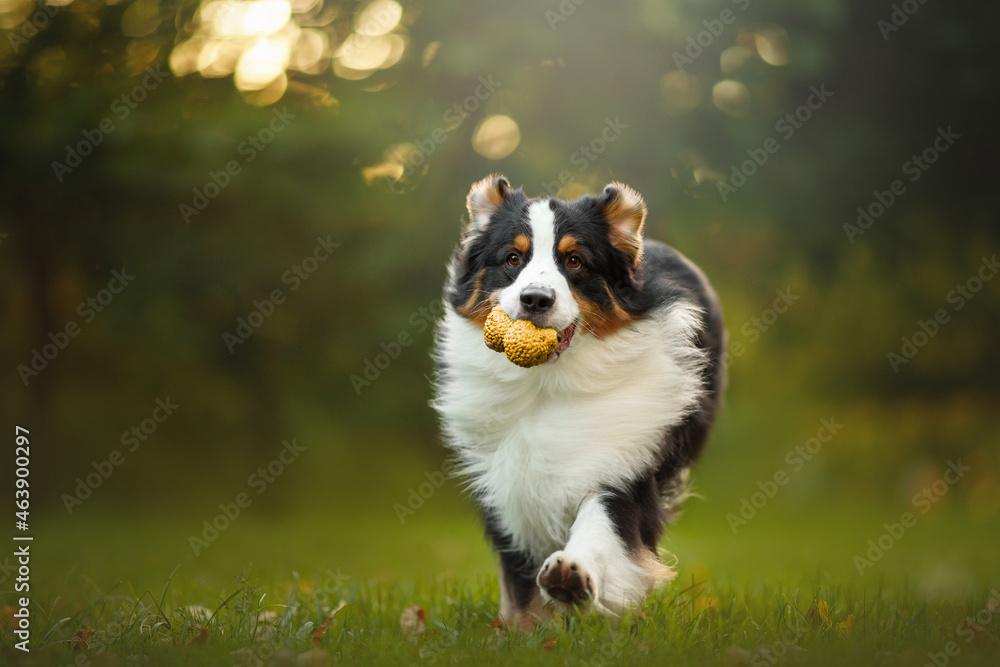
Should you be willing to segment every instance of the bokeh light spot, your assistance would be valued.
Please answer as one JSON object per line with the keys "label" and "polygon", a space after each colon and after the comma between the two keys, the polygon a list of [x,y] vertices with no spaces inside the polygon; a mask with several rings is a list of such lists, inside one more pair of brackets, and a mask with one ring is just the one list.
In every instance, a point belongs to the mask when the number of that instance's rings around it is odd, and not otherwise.
{"label": "bokeh light spot", "polygon": [[751,58],[753,54],[750,49],[737,45],[725,49],[720,56],[720,64],[723,74],[730,76],[734,74]]}
{"label": "bokeh light spot", "polygon": [[773,66],[783,66],[789,62],[789,36],[783,28],[776,26],[769,26],[756,31],[755,45],[760,58],[765,62]]}
{"label": "bokeh light spot", "polygon": [[520,133],[517,123],[507,115],[491,115],[480,121],[473,133],[472,142],[473,149],[483,157],[496,160],[501,159],[511,154],[518,147],[520,140]]}
{"label": "bokeh light spot", "polygon": [[726,114],[734,116],[741,116],[748,110],[750,99],[749,91],[743,83],[735,80],[727,79],[715,84],[712,93],[714,105]]}
{"label": "bokeh light spot", "polygon": [[355,23],[355,32],[360,35],[375,36],[385,35],[397,27],[401,21],[403,12],[401,5],[393,0],[374,0],[359,11],[356,16]]}

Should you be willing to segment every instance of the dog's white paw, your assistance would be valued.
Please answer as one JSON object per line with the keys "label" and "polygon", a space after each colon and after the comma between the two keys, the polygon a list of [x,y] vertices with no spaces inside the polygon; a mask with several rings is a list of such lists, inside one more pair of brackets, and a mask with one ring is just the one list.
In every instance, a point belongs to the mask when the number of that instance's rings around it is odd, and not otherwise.
{"label": "dog's white paw", "polygon": [[563,551],[557,551],[549,556],[542,565],[537,577],[537,583],[546,598],[573,605],[580,604],[589,600],[595,601],[599,599],[597,578],[580,561],[571,557]]}

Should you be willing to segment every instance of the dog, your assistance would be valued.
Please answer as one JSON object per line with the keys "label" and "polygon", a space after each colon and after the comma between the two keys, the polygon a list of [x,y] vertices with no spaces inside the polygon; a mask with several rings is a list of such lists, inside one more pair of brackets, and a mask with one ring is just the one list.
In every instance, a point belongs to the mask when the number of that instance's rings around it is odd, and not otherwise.
{"label": "dog", "polygon": [[[669,582],[676,573],[659,559],[657,545],[666,523],[686,494],[689,472],[709,435],[726,384],[726,333],[719,299],[699,267],[665,244],[642,238],[647,206],[639,194],[622,183],[610,183],[599,196],[585,195],[571,202],[549,197],[530,198],[499,174],[474,183],[467,197],[468,223],[450,261],[444,292],[445,312],[437,325],[434,354],[437,366],[433,407],[438,412],[446,445],[455,452],[456,469],[477,504],[500,565],[500,617],[508,627],[528,630],[562,605],[587,606],[612,615],[641,602],[649,592]],[[558,332],[558,346],[542,365],[521,369],[485,345],[483,330],[487,315],[498,303],[511,319],[523,319]]]}

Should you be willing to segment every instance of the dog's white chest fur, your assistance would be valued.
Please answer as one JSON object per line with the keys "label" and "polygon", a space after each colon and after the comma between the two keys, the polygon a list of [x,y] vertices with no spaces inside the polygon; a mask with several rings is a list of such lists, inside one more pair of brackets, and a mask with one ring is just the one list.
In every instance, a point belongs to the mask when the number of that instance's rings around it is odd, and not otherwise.
{"label": "dog's white chest fur", "polygon": [[689,413],[699,396],[700,382],[697,371],[701,353],[691,341],[698,323],[699,311],[684,303],[675,303],[603,339],[580,333],[558,360],[530,369],[519,368],[485,346],[481,329],[449,308],[439,328],[436,353],[442,368],[434,406],[440,414],[448,443],[459,455],[461,470],[479,501],[494,514],[501,529],[512,537],[514,546],[541,558],[566,545],[572,523],[585,497],[608,486],[618,488],[655,464],[665,431]]}

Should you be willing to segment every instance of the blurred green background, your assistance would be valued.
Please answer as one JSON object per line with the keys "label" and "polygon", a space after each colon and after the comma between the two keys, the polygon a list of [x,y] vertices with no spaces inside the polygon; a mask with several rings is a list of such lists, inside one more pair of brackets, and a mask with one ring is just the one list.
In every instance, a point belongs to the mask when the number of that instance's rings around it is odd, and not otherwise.
{"label": "blurred green background", "polygon": [[[31,429],[32,524],[52,574],[72,566],[97,585],[120,577],[161,582],[178,561],[193,571],[237,573],[252,564],[368,575],[493,572],[472,509],[453,480],[438,486],[445,457],[429,402],[430,348],[448,254],[458,239],[469,184],[497,170],[531,195],[574,197],[620,179],[640,191],[649,205],[647,236],[668,241],[703,267],[721,296],[731,336],[729,400],[696,477],[697,498],[666,546],[690,561],[726,551],[730,561],[779,566],[790,551],[806,571],[825,557],[838,572],[854,573],[851,559],[905,511],[920,512],[913,495],[933,486],[957,458],[970,469],[931,504],[918,536],[905,542],[914,560],[885,558],[875,569],[892,574],[908,563],[924,573],[988,571],[1000,520],[1000,429],[997,424],[1000,302],[991,262],[1000,238],[996,178],[1000,6],[990,3],[741,0],[737,2],[416,2],[75,0],[46,5],[0,0],[0,255],[4,424]],[[189,540],[242,492],[253,501],[197,558]],[[746,525],[732,529],[731,517],[782,469],[789,477]],[[825,419],[843,426],[807,460],[793,451],[818,435]],[[264,473],[288,440],[306,449],[268,482]],[[157,400],[178,406],[160,423]],[[0,488],[12,499],[12,472]],[[114,271],[133,276],[122,289]]]}

